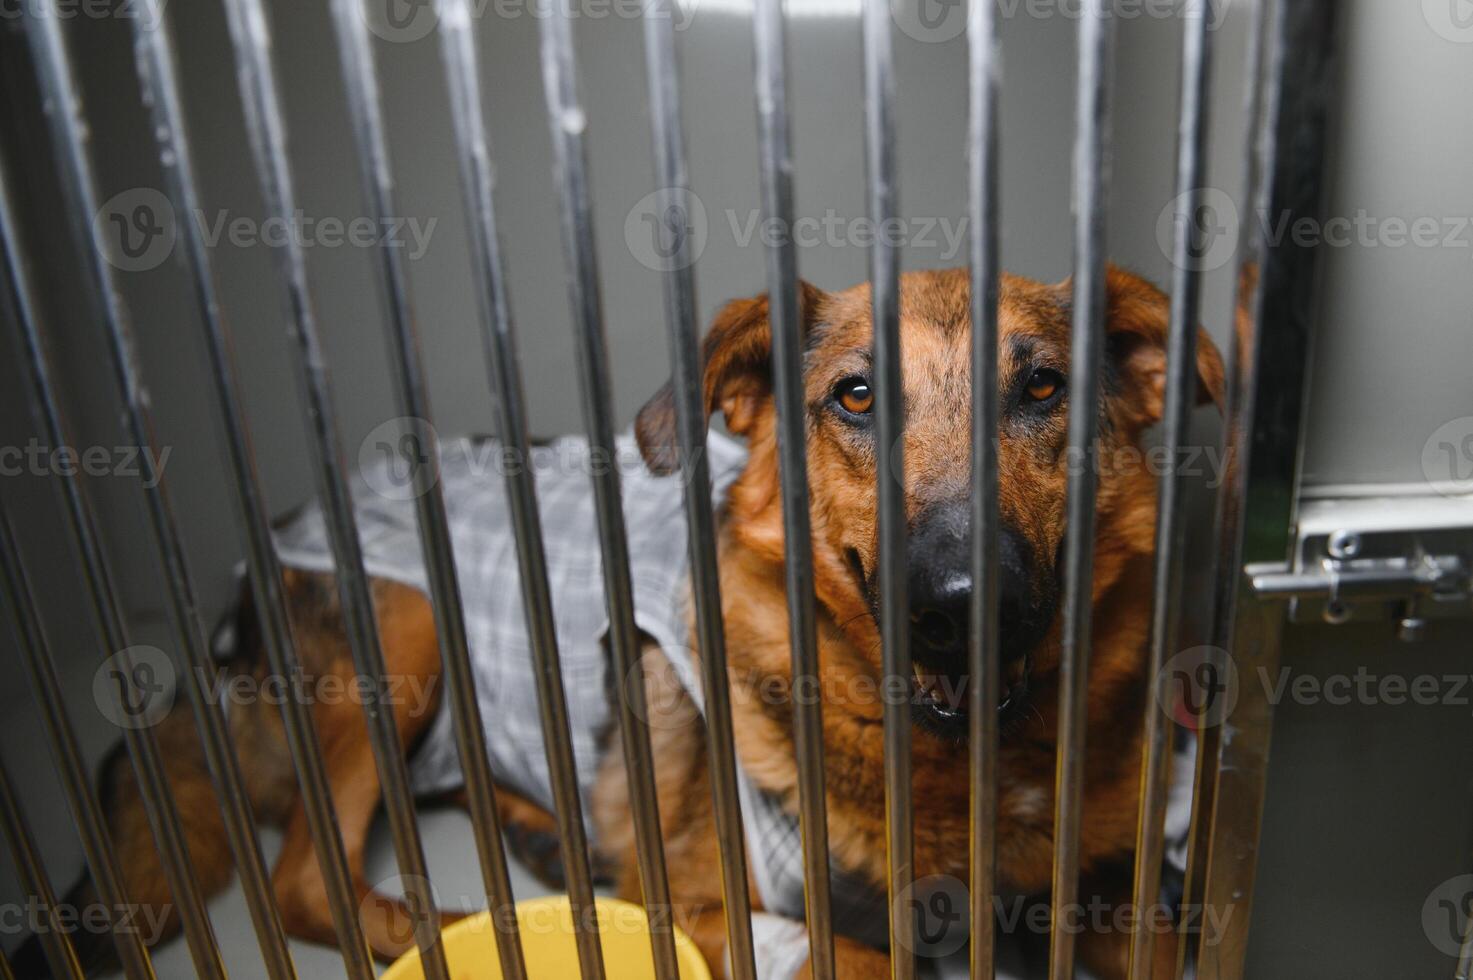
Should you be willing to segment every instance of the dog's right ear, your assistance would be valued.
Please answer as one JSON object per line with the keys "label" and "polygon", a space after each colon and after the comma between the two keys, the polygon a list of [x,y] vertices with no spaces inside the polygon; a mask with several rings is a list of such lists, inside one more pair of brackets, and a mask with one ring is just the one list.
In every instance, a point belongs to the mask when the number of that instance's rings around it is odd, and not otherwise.
{"label": "dog's right ear", "polygon": [[[703,406],[707,416],[719,409],[723,413],[728,429],[738,435],[748,434],[770,392],[771,333],[768,298],[765,294],[757,297],[731,301],[718,313],[703,343]],[[673,390],[668,381],[639,412],[635,424],[636,440],[647,466],[657,475],[669,475],[679,469],[679,448]],[[826,293],[804,281],[799,282],[800,321],[805,338]]]}

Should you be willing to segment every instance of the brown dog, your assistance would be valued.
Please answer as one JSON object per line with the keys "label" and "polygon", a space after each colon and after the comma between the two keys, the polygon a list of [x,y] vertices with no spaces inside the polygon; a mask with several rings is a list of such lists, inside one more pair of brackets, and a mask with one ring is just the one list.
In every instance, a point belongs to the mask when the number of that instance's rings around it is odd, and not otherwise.
{"label": "brown dog", "polygon": [[[1070,324],[1070,288],[1005,276],[1000,300],[1001,642],[1006,684],[996,840],[1001,891],[1038,896],[1050,888],[1057,712],[1059,553],[1064,530]],[[969,290],[966,270],[906,273],[901,298],[913,648],[919,676],[913,749],[916,875],[967,875],[969,787],[963,694],[967,634],[970,357]],[[1084,815],[1081,896],[1127,903],[1135,834],[1156,509],[1156,478],[1138,452],[1142,433],[1162,416],[1168,300],[1145,280],[1113,268],[1109,274],[1107,362],[1103,392]],[[768,302],[761,297],[727,304],[706,340],[705,387],[709,408],[749,443],[749,461],[729,493],[720,533],[720,563],[740,763],[753,784],[796,807],[796,776],[790,705],[752,694],[753,679],[790,682],[775,414],[770,388]],[[805,385],[822,691],[873,691],[882,669],[875,609],[875,448],[868,380],[872,322],[867,284],[833,294],[802,285]],[[647,671],[662,717],[652,727],[664,838],[678,918],[715,966],[724,958],[724,923],[702,720],[688,698],[659,671]],[[836,866],[883,894],[885,848],[881,708],[879,697],[828,697],[823,706],[831,858]],[[335,936],[276,708],[260,703],[232,711],[231,722],[259,820],[285,825],[285,838],[274,876],[286,929],[295,936],[327,942]],[[342,830],[362,902],[361,922],[377,955],[392,958],[408,947],[405,910],[392,900],[372,901],[363,868],[365,842],[380,796],[358,704],[313,707]],[[228,882],[230,866],[222,828],[187,710],[179,707],[159,730],[203,887],[214,890]],[[377,581],[375,591],[389,673],[432,686],[440,670],[432,611],[424,595],[406,586]],[[295,638],[306,674],[353,676],[331,580],[288,572]],[[120,758],[104,773],[104,792],[134,901],[163,906],[169,901],[128,766]],[[606,754],[593,804],[598,836],[622,896],[639,899],[621,754]],[[674,410],[667,390],[643,408],[636,427],[640,448],[654,472],[669,472],[675,464]],[[1080,936],[1081,959],[1102,977],[1124,976],[1127,934],[1104,930]],[[888,977],[887,954],[848,937],[838,937],[839,972],[842,977]],[[508,792],[500,801],[515,842],[552,829],[547,814]],[[1216,348],[1202,335],[1198,368],[1203,399],[1222,400],[1223,371]],[[439,709],[434,698],[395,714],[406,745],[413,745]],[[250,615],[244,616],[237,669],[263,677],[267,671]]]}

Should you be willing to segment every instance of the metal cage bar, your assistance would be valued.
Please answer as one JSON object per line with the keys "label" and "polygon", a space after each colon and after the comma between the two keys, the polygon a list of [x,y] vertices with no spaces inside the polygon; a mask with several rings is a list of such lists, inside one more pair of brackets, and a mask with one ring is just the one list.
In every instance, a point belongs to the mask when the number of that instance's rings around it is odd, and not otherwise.
{"label": "metal cage bar", "polygon": [[[355,667],[362,679],[363,707],[393,844],[404,882],[415,938],[426,974],[433,980],[448,980],[448,968],[439,935],[438,916],[410,795],[403,742],[395,721],[392,703],[386,699],[386,670],[369,582],[364,564],[333,397],[306,277],[305,257],[300,241],[291,236],[279,251],[282,275],[287,285],[289,329],[294,345],[294,368],[308,423],[317,487],[332,550],[346,635]],[[249,141],[268,214],[285,225],[295,211],[294,189],[285,148],[284,121],[272,71],[267,24],[260,0],[227,0],[227,12],[238,72]]]}
{"label": "metal cage bar", "polygon": [[[1207,628],[1208,641],[1221,651],[1228,612],[1236,593],[1235,579],[1241,558],[1236,544],[1237,504],[1240,494],[1232,463],[1240,451],[1243,352],[1238,337],[1227,346],[1223,411],[1224,458],[1229,461],[1229,476],[1217,495],[1214,518],[1214,539],[1219,545],[1214,556],[1212,601]],[[1220,725],[1198,725],[1191,814],[1179,923],[1185,923],[1192,910],[1202,909],[1211,815],[1215,808],[1216,774],[1222,734]],[[1254,0],[1249,6],[1248,48],[1245,59],[1245,106],[1246,128],[1243,200],[1253,202],[1259,199],[1262,169],[1259,149],[1263,139],[1265,82],[1264,59],[1269,23],[1268,9],[1277,0]],[[1238,252],[1240,268],[1253,268],[1259,259],[1262,245],[1252,222],[1246,222],[1239,233]],[[1185,934],[1178,936],[1175,977],[1183,978],[1196,951]],[[1251,301],[1241,280],[1229,321],[1235,323]],[[1224,669],[1213,651],[1211,668],[1219,672]]]}
{"label": "metal cage bar", "polygon": [[1114,20],[1109,0],[1087,0],[1080,25],[1074,187],[1075,242],[1068,417],[1068,470],[1063,585],[1064,590],[1060,679],[1050,957],[1050,980],[1070,980],[1074,976],[1075,930],[1061,925],[1077,902],[1089,659],[1091,646],[1092,593],[1097,473],[1096,464],[1106,305],[1106,219],[1108,186]]}
{"label": "metal cage bar", "polygon": [[[116,928],[116,911],[130,903],[107,827],[73,727],[67,713],[32,590],[24,570],[10,522],[0,504],[0,581],[15,624],[21,655],[58,769],[66,798],[78,830],[86,862],[101,900],[107,905],[113,926],[112,935],[127,980],[154,980],[150,959],[137,931]],[[34,308],[23,267],[5,172],[0,168],[0,254],[10,305],[20,336],[31,412],[53,445],[61,445],[63,425],[48,371],[35,344]]]}
{"label": "metal cage bar", "polygon": [[[400,412],[415,425],[416,455],[411,461],[417,491],[414,500],[442,664],[448,676],[453,725],[487,897],[495,920],[515,924],[514,902],[482,719],[470,658],[465,615],[450,535],[448,514],[439,477],[440,459],[410,292],[409,276],[400,250],[383,238],[376,250],[381,261],[379,280],[391,335],[390,352]],[[360,0],[336,0],[331,4],[367,210],[381,226],[397,215],[391,190],[393,183],[371,40]],[[505,974],[523,970],[519,935],[497,945]]]}
{"label": "metal cage bar", "polygon": [[[1305,379],[1312,352],[1315,322],[1318,250],[1290,239],[1266,243],[1253,297],[1251,338],[1245,346],[1243,398],[1237,478],[1240,482],[1235,552],[1242,562],[1285,561],[1295,543],[1294,523],[1306,398]],[[1264,212],[1292,222],[1319,217],[1323,197],[1338,12],[1336,0],[1286,0],[1275,9],[1270,47],[1263,151]],[[1274,713],[1265,685],[1244,685],[1234,711],[1234,737],[1221,743],[1204,894],[1207,907],[1235,909],[1210,952],[1204,942],[1197,966],[1202,980],[1243,976]],[[1226,619],[1233,659],[1242,677],[1277,670],[1284,619],[1282,605],[1259,600],[1234,568],[1239,594]]]}
{"label": "metal cage bar", "polygon": [[[792,234],[782,234],[767,245],[766,274],[784,538],[784,571],[794,691],[807,679],[819,680],[815,590],[806,449],[806,417],[801,369],[805,319]],[[825,789],[822,707],[820,698],[794,698],[792,704],[804,877],[805,918],[810,950],[810,971],[815,980],[833,980],[835,964]],[[792,156],[787,88],[787,45],[781,0],[755,0],[753,17],[755,88],[761,173],[762,218],[790,231],[793,226]]]}
{"label": "metal cage bar", "polygon": [[[755,956],[750,919],[751,909],[734,740],[709,462],[706,452],[707,411],[699,342],[699,328],[690,238],[683,224],[670,228],[674,249],[669,270],[664,275],[666,317],[670,336],[671,371],[688,531],[691,581],[702,682],[726,926],[728,963],[733,980],[755,980]],[[689,187],[679,93],[679,68],[675,45],[673,0],[659,0],[643,17],[659,215],[683,214]]]}
{"label": "metal cage bar", "polygon": [[[224,826],[268,974],[275,980],[292,980],[295,975],[269,873],[261,850],[238,759],[229,739],[223,707],[209,695],[206,685],[213,666],[183,548],[162,474],[152,472],[152,455],[145,450],[142,489],[152,535],[168,587],[170,613],[186,668],[184,680],[210,776],[215,784]],[[113,277],[99,257],[91,259],[98,285],[109,295],[104,323],[107,351],[123,404],[123,420],[129,435],[141,448],[152,445],[152,429],[147,392],[138,369],[132,332]],[[140,17],[134,20],[145,90],[153,94],[152,84],[172,75],[172,58],[161,48],[168,44],[163,23],[157,31],[146,30]],[[95,181],[85,168],[71,178],[84,184],[76,192],[90,212]],[[155,122],[160,128],[172,123],[163,107],[155,104]],[[73,69],[63,61],[58,70],[71,77]],[[65,46],[59,46],[59,56],[66,59]]]}
{"label": "metal cage bar", "polygon": [[[262,628],[262,641],[270,669],[282,678],[301,672],[290,631],[281,578],[241,400],[230,335],[204,239],[197,222],[185,220],[180,226],[185,258],[203,325],[210,377],[217,400],[218,420],[230,463],[236,512],[247,539],[247,567]],[[308,706],[295,698],[285,698],[281,706],[287,744],[297,771],[308,825],[329,898],[330,910],[348,974],[356,980],[372,977],[372,965],[354,906],[352,881],[337,824],[321,750]],[[181,101],[171,31],[156,4],[149,21],[134,19],[135,42],[140,77],[152,114],[167,191],[176,213],[186,215],[201,213],[193,154]]]}
{"label": "metal cage bar", "polygon": [[[913,878],[914,853],[911,749],[912,733],[910,619],[907,599],[904,452],[904,400],[900,330],[899,248],[889,236],[878,235],[870,251],[871,304],[873,331],[873,388],[876,405],[876,442],[879,611],[884,681],[883,726],[887,877],[891,971],[892,980],[909,980],[915,976],[915,922],[910,902],[905,900]],[[890,0],[865,0],[862,10],[867,191],[867,212],[877,228],[887,227],[898,215],[894,64]]]}
{"label": "metal cage bar", "polygon": [[[1160,705],[1169,704],[1170,688],[1164,664],[1179,647],[1184,572],[1188,482],[1179,465],[1199,387],[1197,357],[1202,271],[1195,257],[1205,253],[1204,234],[1199,221],[1178,220],[1172,255],[1172,280],[1165,390],[1163,447],[1165,463],[1160,479],[1150,649],[1146,676],[1155,689],[1145,706],[1143,755],[1132,906],[1139,911],[1158,902],[1161,886],[1174,725]],[[1194,217],[1205,200],[1204,181],[1209,130],[1212,39],[1205,1],[1192,0],[1186,12],[1182,45],[1181,94],[1177,139],[1176,197],[1183,214]],[[1130,933],[1129,980],[1150,980],[1157,934],[1139,926]]]}
{"label": "metal cage bar", "polygon": [[[479,90],[479,65],[468,0],[455,0],[444,8],[441,27],[458,153],[467,206],[474,217],[471,238],[497,431],[517,461],[530,459],[524,398],[505,281],[506,275],[496,224],[491,160]],[[528,466],[507,466],[505,480],[513,522],[525,614],[534,657],[541,718],[577,936],[580,965],[584,977],[601,977],[604,969],[597,930],[586,928],[593,901],[586,834],[582,819],[558,649],[534,477]]]}
{"label": "metal cage bar", "polygon": [[1000,672],[999,621],[999,408],[998,307],[1000,287],[999,212],[999,97],[1000,53],[997,32],[998,11],[992,0],[972,0],[969,10],[969,125],[970,283],[972,342],[972,582],[969,672],[974,681],[970,693],[971,808],[969,893],[971,897],[970,974],[973,980],[991,980],[995,970],[995,920],[992,901],[996,886],[996,826],[998,795]]}
{"label": "metal cage bar", "polygon": [[[572,309],[583,416],[592,452],[616,459],[606,337],[598,275],[585,141],[586,115],[580,98],[572,34],[572,0],[558,0],[542,23],[541,57],[560,206],[560,227],[567,270],[568,296]],[[630,576],[628,547],[617,466],[601,467],[594,475],[595,504],[614,666],[620,681],[618,688],[619,725],[631,797],[638,867],[657,976],[674,980],[678,970],[669,914],[670,899],[648,727],[648,712]]]}
{"label": "metal cage bar", "polygon": [[18,801],[5,764],[0,760],[0,821],[19,881],[26,894],[36,899],[45,910],[47,925],[40,938],[47,961],[55,977],[70,977],[81,980],[84,976],[74,947],[67,935],[67,925],[60,919],[56,895]]}
{"label": "metal cage bar", "polygon": [[[131,352],[124,337],[126,316],[102,255],[90,232],[89,216],[98,213],[96,183],[88,153],[89,134],[82,116],[81,96],[55,8],[50,2],[34,6],[25,20],[26,35],[47,103],[47,127],[55,156],[62,171],[61,184],[74,243],[82,254],[85,279],[107,334],[126,413],[125,421],[138,446],[151,445],[146,419],[145,398],[131,373]],[[192,869],[186,840],[156,738],[149,727],[124,726],[124,737],[137,774],[144,807],[159,850],[160,861],[175,901],[195,968],[201,977],[224,979],[224,967],[202,895]],[[118,692],[136,705],[135,668],[120,602],[101,547],[95,517],[83,496],[75,474],[64,479],[69,529],[80,557],[100,636],[121,667]],[[38,389],[51,387],[41,376],[48,373],[43,345],[33,322],[21,321],[23,341],[37,370]],[[164,570],[174,596],[187,596],[183,569],[165,556]],[[52,418],[46,426],[60,434],[59,420]],[[150,515],[156,515],[157,500],[150,494]],[[197,704],[203,696],[199,688],[190,687]],[[43,407],[54,407],[54,399],[42,398]]]}

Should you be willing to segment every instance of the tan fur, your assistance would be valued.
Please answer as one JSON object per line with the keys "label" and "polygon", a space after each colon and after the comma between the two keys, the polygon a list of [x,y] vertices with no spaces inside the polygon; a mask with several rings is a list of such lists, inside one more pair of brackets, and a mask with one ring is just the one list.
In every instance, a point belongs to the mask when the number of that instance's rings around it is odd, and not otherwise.
{"label": "tan fur", "polygon": [[[1081,893],[1127,902],[1135,833],[1157,479],[1127,453],[1161,413],[1167,299],[1145,281],[1112,268],[1109,278],[1110,385],[1105,394],[1094,580]],[[804,284],[801,299],[807,350],[808,446],[831,852],[837,863],[883,889],[885,855],[879,636],[851,555],[868,576],[875,562],[874,451],[817,409],[840,379],[863,371],[871,341],[868,285],[830,294]],[[790,677],[775,420],[768,378],[769,335],[766,298],[731,302],[718,317],[706,342],[706,400],[749,445],[751,459],[730,494],[720,533],[720,562],[737,750],[747,775],[797,809],[790,706],[757,695],[767,680],[786,690]],[[907,513],[966,492],[970,476],[969,296],[966,270],[908,273],[902,279],[901,309],[906,408]],[[666,671],[650,670],[651,702],[662,715],[651,728],[665,847],[678,923],[691,933],[713,965],[724,958],[725,929],[702,718]],[[1000,883],[1010,890],[1039,894],[1050,886],[1059,636],[1057,623],[1034,654],[1033,714],[1004,734],[996,837]],[[304,938],[333,942],[325,895],[275,708],[260,705],[235,712],[232,725],[259,818],[287,826],[274,880],[287,931]],[[408,946],[399,903],[370,895],[363,873],[363,846],[380,794],[358,704],[313,708],[367,931],[375,954],[392,958]],[[1000,435],[1001,513],[1045,557],[1057,553],[1064,526],[1066,411],[1024,429],[1005,422]],[[968,766],[965,751],[918,729],[913,740],[916,873],[967,876]],[[1024,358],[1068,374],[1069,287],[1004,277],[999,326],[1004,391]],[[205,887],[218,889],[230,872],[211,792],[185,715],[165,723],[172,774]],[[440,671],[432,613],[425,596],[400,585],[374,584],[389,673],[433,681]],[[308,674],[353,674],[330,580],[290,573],[287,583],[299,656]],[[622,758],[610,750],[594,796],[593,814],[623,897],[639,899]],[[133,894],[167,900],[125,766],[114,766],[109,798]],[[636,432],[655,472],[675,469],[673,404],[667,388],[642,411]],[[1106,979],[1124,975],[1125,935],[1083,935],[1080,957]],[[888,976],[886,955],[840,936],[837,952],[843,977]],[[504,821],[543,836],[555,825],[535,805],[507,793],[500,802]],[[1203,335],[1199,369],[1204,396],[1221,401],[1224,375],[1216,350]],[[434,715],[435,703],[417,714],[396,713],[404,744],[412,745]],[[266,671],[259,649],[246,650],[247,670]],[[1173,957],[1164,946],[1156,965],[1165,970]],[[645,664],[657,666],[660,652],[650,647]]]}

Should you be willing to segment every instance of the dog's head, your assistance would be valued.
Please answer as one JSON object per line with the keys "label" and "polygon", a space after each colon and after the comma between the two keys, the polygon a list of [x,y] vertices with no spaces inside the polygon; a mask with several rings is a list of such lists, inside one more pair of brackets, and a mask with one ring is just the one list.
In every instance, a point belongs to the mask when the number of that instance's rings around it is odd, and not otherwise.
{"label": "dog's head", "polygon": [[[1072,288],[1004,277],[999,308],[1000,636],[1005,691],[999,708],[1016,711],[1030,685],[1057,673],[1057,616],[1068,472],[1072,465],[1096,465],[1099,476],[1094,599],[1116,584],[1131,561],[1153,551],[1157,474],[1138,445],[1144,431],[1163,416],[1169,300],[1160,290],[1136,276],[1112,267],[1108,277],[1106,362],[1103,376],[1099,458],[1071,462],[1067,449]],[[905,432],[904,451],[911,645],[917,672],[917,720],[940,735],[964,735],[971,576],[970,323],[968,272],[962,269],[902,275],[900,300]],[[831,294],[804,283],[801,287],[807,444],[816,593],[830,621],[878,671],[876,462],[870,288],[867,283]],[[750,463],[731,491],[728,532],[738,544],[776,563],[784,558],[767,299],[759,297],[731,302],[719,313],[705,343],[705,394],[709,412],[722,411],[729,429],[749,440]],[[672,472],[679,466],[672,401],[667,388],[641,411],[636,430],[647,464],[656,472]],[[1199,341],[1200,398],[1221,401],[1224,367],[1205,331]]]}

